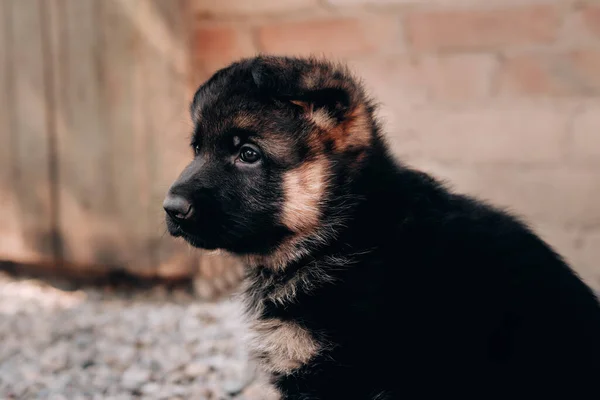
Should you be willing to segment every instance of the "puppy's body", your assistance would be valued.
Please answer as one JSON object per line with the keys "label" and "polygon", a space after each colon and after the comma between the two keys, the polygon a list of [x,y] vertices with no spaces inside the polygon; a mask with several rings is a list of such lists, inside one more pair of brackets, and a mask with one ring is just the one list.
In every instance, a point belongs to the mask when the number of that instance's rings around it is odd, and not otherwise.
{"label": "puppy's body", "polygon": [[[302,327],[311,334],[310,360],[303,364],[300,359],[279,370],[275,361],[276,383],[290,398],[313,399],[376,399],[431,398],[435,395],[473,395],[486,400],[503,394],[518,398],[526,393],[534,397],[561,393],[569,398],[591,398],[600,375],[600,313],[595,298],[553,251],[513,218],[465,197],[451,194],[429,178],[417,172],[398,168],[380,153],[377,161],[356,184],[368,199],[357,210],[347,229],[333,245],[279,273],[260,267],[250,271],[251,283],[246,292],[252,307],[263,304],[256,326],[276,320]],[[263,359],[267,366],[287,352],[276,349],[277,354],[266,354]],[[288,340],[288,346],[308,348],[304,339],[294,343]],[[575,393],[587,393],[587,397],[577,397]],[[296,277],[307,275],[306,282]]]}
{"label": "puppy's body", "polygon": [[[593,399],[600,376],[600,308],[595,297],[556,253],[516,218],[472,198],[455,194],[427,175],[397,163],[390,155],[373,116],[373,107],[358,84],[341,68],[311,59],[259,58],[243,61],[221,71],[198,91],[192,110],[197,128],[195,136],[221,137],[243,125],[257,137],[261,160],[237,165],[236,150],[224,156],[211,179],[206,178],[207,163],[217,164],[218,144],[194,161],[171,190],[171,194],[188,198],[194,218],[170,210],[169,229],[200,247],[222,247],[242,257],[249,264],[244,295],[253,335],[252,352],[270,374],[285,399],[396,399],[455,395],[474,398],[537,398],[551,394]],[[212,235],[198,213],[202,203],[216,208],[206,215]],[[219,189],[205,182],[220,182]]]}

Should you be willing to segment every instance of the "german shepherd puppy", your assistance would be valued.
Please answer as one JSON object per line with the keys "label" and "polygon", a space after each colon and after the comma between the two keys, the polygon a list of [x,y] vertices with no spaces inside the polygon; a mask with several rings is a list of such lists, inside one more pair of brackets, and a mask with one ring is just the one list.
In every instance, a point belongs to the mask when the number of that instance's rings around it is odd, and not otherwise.
{"label": "german shepherd puppy", "polygon": [[393,159],[374,116],[374,105],[356,79],[342,66],[316,59],[261,56],[242,60],[215,73],[195,94],[191,107],[194,158],[171,187],[164,203],[169,232],[202,249],[222,249],[242,258],[248,268],[243,295],[253,334],[252,351],[284,399],[360,399],[521,398],[536,399],[555,394],[569,399],[600,398],[600,307],[594,295],[557,253],[516,217],[471,197],[455,193],[436,180]]}

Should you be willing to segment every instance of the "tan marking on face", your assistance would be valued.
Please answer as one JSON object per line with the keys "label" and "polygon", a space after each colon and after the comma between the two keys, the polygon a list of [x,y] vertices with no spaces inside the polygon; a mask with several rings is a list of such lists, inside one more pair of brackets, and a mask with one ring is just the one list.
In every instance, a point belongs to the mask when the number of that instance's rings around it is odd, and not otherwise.
{"label": "tan marking on face", "polygon": [[[322,221],[319,208],[320,204],[324,200],[328,182],[328,162],[324,159],[318,159],[289,172],[287,183],[284,187],[286,191],[286,199],[294,200],[289,203],[285,203],[283,208],[282,219],[290,228],[296,228],[295,234],[287,238],[269,254],[249,254],[238,256],[245,265],[250,268],[263,267],[278,271],[285,269],[289,264],[309,255],[313,246],[326,243],[336,239],[338,232],[338,228],[344,225],[343,218]],[[310,183],[319,190],[313,190],[314,195],[309,197],[309,192],[305,188],[307,179],[310,179],[311,173],[322,179]],[[280,299],[289,298],[289,294],[293,294],[293,290],[288,291],[291,287],[274,295],[273,301]],[[360,161],[365,158],[363,152],[356,157]],[[301,207],[303,201],[315,207]],[[315,217],[310,220],[302,218],[301,211],[308,217]],[[314,163],[323,166],[316,167]],[[320,197],[315,195],[321,193]],[[303,176],[302,180],[299,176]]]}
{"label": "tan marking on face", "polygon": [[314,228],[319,224],[320,214],[320,204],[323,198],[327,183],[327,162],[323,159],[319,159],[315,161],[310,161],[305,163],[299,167],[285,173],[283,179],[283,184],[285,200],[283,206],[283,210],[281,219],[284,225],[294,232],[301,233]]}
{"label": "tan marking on face", "polygon": [[314,111],[309,118],[314,124],[323,129],[329,130],[335,128],[335,122],[330,116],[324,109],[319,109]]}
{"label": "tan marking on face", "polygon": [[306,117],[316,125],[317,129],[313,130],[310,134],[307,140],[307,144],[311,150],[312,154],[322,154],[324,147],[323,137],[327,137],[326,132],[335,128],[335,122],[324,109],[320,109],[315,111],[309,116]]}
{"label": "tan marking on face", "polygon": [[347,141],[346,143],[347,147],[369,147],[372,136],[372,126],[369,114],[364,104],[360,104],[349,116]]}
{"label": "tan marking on face", "polygon": [[277,159],[287,159],[292,145],[291,141],[286,138],[279,135],[266,133],[262,139],[258,139],[257,141],[260,147],[266,152],[273,157]]}
{"label": "tan marking on face", "polygon": [[[257,141],[259,146],[265,151],[275,158],[283,159],[287,158],[291,144],[290,141],[283,137],[277,135],[266,133],[262,139],[258,138]],[[253,114],[241,112],[234,116],[232,122],[232,127],[241,129],[256,130],[261,121]]]}
{"label": "tan marking on face", "polygon": [[240,112],[233,117],[233,123],[234,127],[242,129],[252,129],[256,127],[257,123],[257,118],[252,114],[248,113]]}
{"label": "tan marking on face", "polygon": [[260,360],[263,368],[269,372],[273,373],[290,374],[308,362],[316,356],[323,347],[315,340],[310,332],[296,323],[277,319],[268,319],[266,320],[258,319],[250,323],[250,328],[252,335],[250,345],[252,354]]}

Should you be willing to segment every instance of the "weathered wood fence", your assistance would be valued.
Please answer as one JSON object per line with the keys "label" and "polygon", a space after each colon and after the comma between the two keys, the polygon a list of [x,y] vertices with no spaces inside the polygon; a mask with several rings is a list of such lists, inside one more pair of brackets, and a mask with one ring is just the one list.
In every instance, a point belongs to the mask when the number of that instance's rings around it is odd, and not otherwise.
{"label": "weathered wood fence", "polygon": [[169,185],[191,156],[187,147],[190,125],[187,113],[191,92],[186,0],[1,0],[0,5],[0,216],[0,260],[80,271],[104,271],[111,268],[121,268],[143,275],[182,276],[195,272],[199,262],[198,255],[187,246],[166,236],[161,202]]}

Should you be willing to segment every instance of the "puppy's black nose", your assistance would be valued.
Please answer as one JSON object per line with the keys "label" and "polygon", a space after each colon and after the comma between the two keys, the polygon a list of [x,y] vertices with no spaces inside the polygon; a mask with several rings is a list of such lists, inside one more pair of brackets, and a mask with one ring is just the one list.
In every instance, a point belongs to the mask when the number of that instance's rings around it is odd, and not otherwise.
{"label": "puppy's black nose", "polygon": [[193,212],[193,208],[190,202],[183,197],[178,195],[168,194],[165,199],[163,203],[163,207],[166,212],[173,218],[179,220],[184,220],[188,219],[192,216]]}

